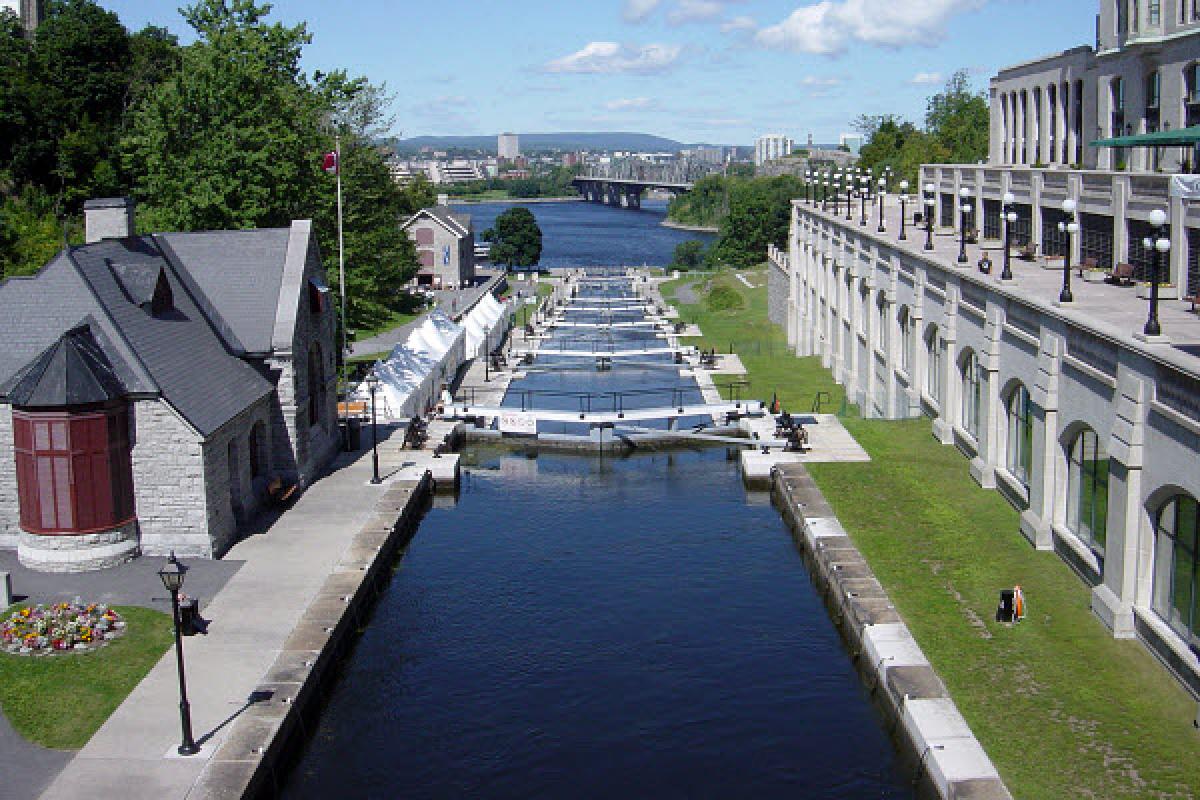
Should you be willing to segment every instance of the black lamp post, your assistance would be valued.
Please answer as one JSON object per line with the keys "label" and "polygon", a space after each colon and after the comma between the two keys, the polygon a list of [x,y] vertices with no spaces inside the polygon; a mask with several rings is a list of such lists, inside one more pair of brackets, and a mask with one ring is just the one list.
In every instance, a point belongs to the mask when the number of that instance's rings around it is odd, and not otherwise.
{"label": "black lamp post", "polygon": [[193,739],[189,702],[187,698],[184,660],[180,622],[179,593],[184,583],[187,568],[179,562],[172,551],[168,560],[158,572],[160,578],[164,586],[171,596],[177,660],[177,666],[180,694],[180,701],[179,705],[182,731],[182,741],[177,751],[180,755],[188,756],[197,754],[200,749]]}
{"label": "black lamp post", "polygon": [[1166,225],[1167,214],[1158,208],[1150,212],[1150,223],[1156,229],[1152,241],[1149,237],[1142,242],[1145,248],[1153,247],[1152,270],[1148,318],[1143,332],[1147,336],[1161,336],[1161,328],[1158,317],[1159,281],[1162,255],[1169,253],[1171,245],[1168,230]]}
{"label": "black lamp post", "polygon": [[936,202],[934,193],[935,188],[933,183],[925,183],[923,192],[924,196],[923,200],[925,212],[925,227],[927,236],[926,241],[923,250],[930,251],[934,250],[933,235],[933,215]]}
{"label": "black lamp post", "polygon": [[847,181],[844,187],[846,200],[846,213],[845,220],[848,222],[852,221],[852,201],[855,194],[855,183],[852,177],[847,174]]}
{"label": "black lamp post", "polygon": [[1004,236],[1005,248],[1002,272],[1000,277],[1002,281],[1009,281],[1013,279],[1011,267],[1011,233],[1013,225],[1018,219],[1014,209],[1015,197],[1011,192],[1006,192],[1002,198],[1003,205],[1002,212],[1004,224]]}
{"label": "black lamp post", "polygon": [[377,431],[376,402],[376,395],[380,385],[380,381],[376,373],[373,371],[367,375],[366,381],[371,399],[372,456],[373,474],[371,484],[377,485],[382,482],[380,477],[377,444],[378,444]]}
{"label": "black lamp post", "polygon": [[884,216],[884,209],[886,182],[886,178],[880,178],[878,184],[879,214],[879,220],[877,229],[877,233],[882,233],[886,232]]}
{"label": "black lamp post", "polygon": [[960,205],[960,252],[957,259],[958,263],[967,263],[969,260],[966,251],[966,238],[968,219],[973,210],[973,206],[966,201],[970,198],[970,190],[963,186],[960,190],[959,195],[963,202]]}
{"label": "black lamp post", "polygon": [[907,194],[909,187],[909,182],[902,179],[899,185],[900,191],[899,200],[901,207],[901,225],[899,237],[900,242],[906,240],[906,207],[908,198]]}
{"label": "black lamp post", "polygon": [[1065,234],[1066,242],[1066,248],[1064,257],[1063,278],[1063,283],[1058,302],[1064,303],[1073,302],[1073,294],[1071,288],[1070,266],[1072,245],[1072,234],[1078,231],[1078,224],[1075,220],[1074,214],[1076,207],[1076,202],[1070,198],[1066,198],[1062,204],[1062,210],[1067,216],[1067,220],[1058,223],[1058,229]]}
{"label": "black lamp post", "polygon": [[824,178],[821,182],[820,198],[821,210],[826,212],[828,208],[828,188],[829,182],[828,178]]}
{"label": "black lamp post", "polygon": [[810,205],[809,199],[809,195],[812,177],[812,174],[810,170],[806,170],[804,179],[805,187],[805,201],[806,205]]}
{"label": "black lamp post", "polygon": [[859,194],[861,211],[860,212],[860,225],[864,227],[867,223],[866,208],[867,200],[869,199],[871,182],[864,176],[859,178]]}

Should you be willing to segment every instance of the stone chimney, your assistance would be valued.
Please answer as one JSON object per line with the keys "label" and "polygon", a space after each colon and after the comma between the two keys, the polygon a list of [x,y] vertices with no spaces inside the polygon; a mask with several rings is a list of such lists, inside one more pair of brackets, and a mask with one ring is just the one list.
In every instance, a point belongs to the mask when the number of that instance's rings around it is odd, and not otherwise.
{"label": "stone chimney", "polygon": [[85,228],[85,241],[90,244],[106,239],[125,238],[134,235],[134,201],[128,197],[89,199],[84,204]]}

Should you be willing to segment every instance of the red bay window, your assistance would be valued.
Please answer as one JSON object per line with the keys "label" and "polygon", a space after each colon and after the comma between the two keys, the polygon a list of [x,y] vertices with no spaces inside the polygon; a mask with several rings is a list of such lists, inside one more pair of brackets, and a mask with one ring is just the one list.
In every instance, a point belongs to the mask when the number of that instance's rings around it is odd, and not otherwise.
{"label": "red bay window", "polygon": [[42,534],[95,532],[115,528],[132,520],[135,515],[132,480],[128,409],[123,405],[104,409],[47,411],[16,408],[13,412],[14,435],[21,527],[28,532]]}

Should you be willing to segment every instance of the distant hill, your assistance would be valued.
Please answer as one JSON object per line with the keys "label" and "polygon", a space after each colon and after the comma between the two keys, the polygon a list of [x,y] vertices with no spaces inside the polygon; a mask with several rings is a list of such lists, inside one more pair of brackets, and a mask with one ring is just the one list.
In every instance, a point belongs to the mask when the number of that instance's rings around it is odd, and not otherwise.
{"label": "distant hill", "polygon": [[[675,140],[649,134],[629,132],[562,132],[558,133],[518,133],[520,147],[523,152],[554,149],[568,151],[582,150],[601,151],[623,150],[648,152],[673,152],[695,145],[686,145]],[[495,154],[497,146],[496,135],[486,136],[421,136],[400,140],[394,144],[398,152],[415,152],[426,146],[441,150],[478,150]]]}

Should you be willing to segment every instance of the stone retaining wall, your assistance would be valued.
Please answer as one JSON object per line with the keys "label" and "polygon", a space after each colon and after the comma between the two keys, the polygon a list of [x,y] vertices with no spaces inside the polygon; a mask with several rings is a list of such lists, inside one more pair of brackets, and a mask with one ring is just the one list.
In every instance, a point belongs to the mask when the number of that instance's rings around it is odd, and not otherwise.
{"label": "stone retaining wall", "polygon": [[901,758],[914,772],[914,783],[944,799],[968,797],[980,800],[1012,800],[1009,793],[989,759],[858,549],[846,534],[806,469],[800,464],[778,465],[771,474],[778,507],[803,553],[811,575],[849,647],[865,683],[884,714],[889,718],[901,749]]}

